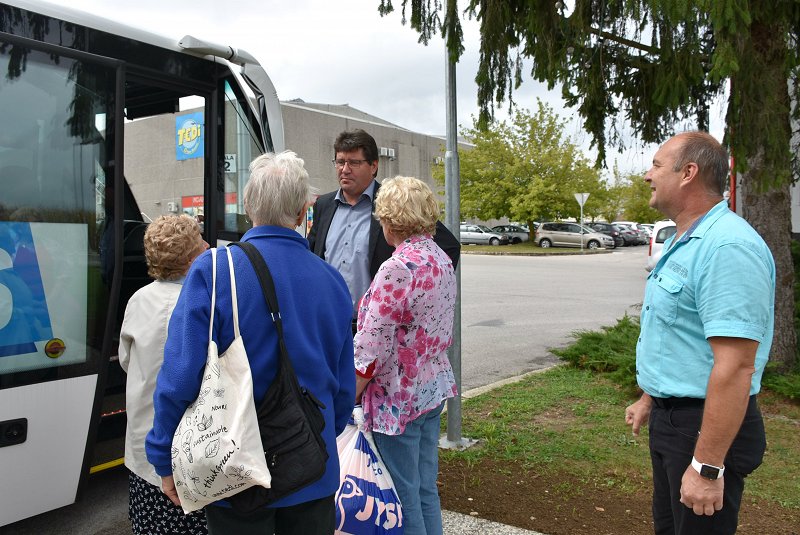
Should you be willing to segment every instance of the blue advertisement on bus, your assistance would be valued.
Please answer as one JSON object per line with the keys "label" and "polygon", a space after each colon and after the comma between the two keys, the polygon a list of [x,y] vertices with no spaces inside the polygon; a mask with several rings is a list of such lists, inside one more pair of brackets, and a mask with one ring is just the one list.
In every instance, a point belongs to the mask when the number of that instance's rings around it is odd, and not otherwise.
{"label": "blue advertisement on bus", "polygon": [[16,372],[86,361],[87,291],[87,254],[88,250],[86,224],[55,224],[0,221],[0,373]]}
{"label": "blue advertisement on bus", "polygon": [[204,155],[204,121],[203,112],[196,112],[176,117],[176,158],[178,161],[196,158],[202,158]]}

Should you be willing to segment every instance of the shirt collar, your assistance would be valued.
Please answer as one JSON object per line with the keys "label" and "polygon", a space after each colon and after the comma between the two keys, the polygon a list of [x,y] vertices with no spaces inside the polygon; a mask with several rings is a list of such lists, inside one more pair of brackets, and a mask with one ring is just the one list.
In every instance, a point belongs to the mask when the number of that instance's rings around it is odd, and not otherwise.
{"label": "shirt collar", "polygon": [[723,199],[713,207],[704,215],[700,218],[699,222],[693,225],[693,230],[689,233],[691,238],[701,238],[706,234],[716,221],[726,213],[730,211],[728,207],[727,201]]}
{"label": "shirt collar", "polygon": [[[687,242],[689,239],[694,238],[702,239],[716,221],[726,213],[730,211],[726,200],[723,199],[703,215],[699,217],[685,233],[678,238],[675,234],[664,242],[664,251],[661,258],[667,257],[678,244]],[[651,273],[656,272],[655,268]]]}
{"label": "shirt collar", "polygon": [[[376,181],[374,178],[361,195],[360,200],[366,198],[372,203],[374,197],[374,193],[376,186]],[[341,188],[338,189],[334,199],[340,203],[349,204],[344,198]]]}
{"label": "shirt collar", "polygon": [[266,225],[260,225],[252,228],[245,232],[240,241],[250,241],[255,238],[268,237],[286,238],[303,244],[308,248],[308,241],[293,229],[289,229],[285,227]]}

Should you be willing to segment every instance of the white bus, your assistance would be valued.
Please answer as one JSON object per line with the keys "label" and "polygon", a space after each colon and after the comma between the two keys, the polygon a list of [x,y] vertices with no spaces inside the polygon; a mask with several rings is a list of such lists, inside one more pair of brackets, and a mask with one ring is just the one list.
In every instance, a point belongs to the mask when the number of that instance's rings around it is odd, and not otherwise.
{"label": "white bus", "polygon": [[141,242],[147,223],[160,214],[188,212],[203,220],[204,238],[210,243],[238,239],[247,228],[241,196],[250,160],[263,152],[284,150],[281,107],[270,79],[255,59],[245,52],[188,37],[172,40],[66,8],[32,0],[0,0],[0,468],[0,527],[77,501],[90,473],[123,463],[125,377],[116,359],[119,329],[128,298],[148,281]]}

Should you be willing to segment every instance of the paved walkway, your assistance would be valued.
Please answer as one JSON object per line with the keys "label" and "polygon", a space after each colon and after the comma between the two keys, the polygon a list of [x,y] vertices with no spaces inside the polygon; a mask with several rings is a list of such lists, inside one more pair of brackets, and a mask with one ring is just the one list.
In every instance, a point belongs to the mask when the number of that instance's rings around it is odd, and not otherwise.
{"label": "paved walkway", "polygon": [[480,518],[449,511],[443,511],[443,531],[444,535],[542,535],[541,533],[516,527],[501,524]]}

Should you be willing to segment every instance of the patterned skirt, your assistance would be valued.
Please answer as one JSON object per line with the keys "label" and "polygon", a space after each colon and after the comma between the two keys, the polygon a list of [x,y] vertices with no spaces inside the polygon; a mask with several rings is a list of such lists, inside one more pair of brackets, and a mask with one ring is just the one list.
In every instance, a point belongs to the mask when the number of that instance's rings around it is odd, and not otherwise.
{"label": "patterned skirt", "polygon": [[132,530],[135,535],[207,535],[205,512],[201,510],[185,515],[180,507],[174,505],[171,501],[160,489],[133,473],[129,471],[129,516],[132,526]]}

